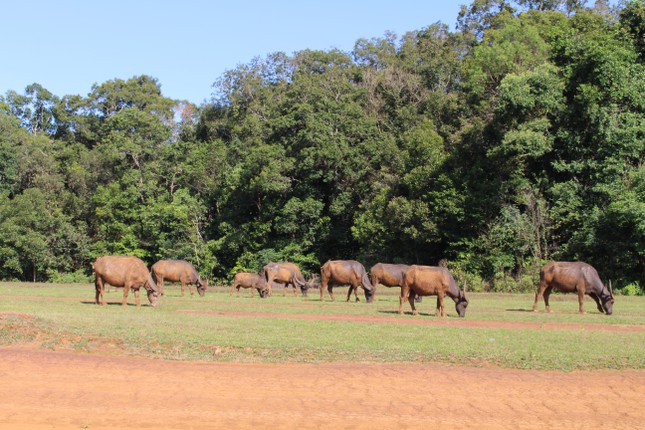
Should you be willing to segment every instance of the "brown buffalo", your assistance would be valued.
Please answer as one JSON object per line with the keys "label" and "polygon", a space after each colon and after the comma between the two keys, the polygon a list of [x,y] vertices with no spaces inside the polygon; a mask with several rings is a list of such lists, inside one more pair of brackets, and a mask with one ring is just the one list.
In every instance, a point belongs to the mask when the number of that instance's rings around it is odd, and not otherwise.
{"label": "brown buffalo", "polygon": [[361,286],[364,290],[365,297],[367,302],[372,302],[373,300],[375,289],[368,277],[364,266],[359,262],[352,260],[338,260],[334,261],[330,260],[325,263],[321,268],[320,300],[323,301],[323,293],[326,288],[333,302],[334,301],[333,286],[350,285],[347,296],[348,302],[353,290],[357,301],[360,301],[357,292],[358,286]]}
{"label": "brown buffalo", "polygon": [[437,306],[435,315],[445,317],[446,315],[444,300],[445,295],[452,298],[456,305],[456,310],[460,318],[464,317],[468,303],[466,296],[457,286],[453,277],[447,269],[443,267],[425,266],[412,265],[405,273],[401,291],[399,313],[403,314],[403,302],[408,299],[414,315],[418,314],[414,304],[414,297],[436,295],[437,297]]}
{"label": "brown buffalo", "polygon": [[402,286],[404,273],[409,269],[409,265],[399,264],[394,264],[376,263],[370,270],[371,280],[372,284],[375,288],[380,284],[389,287]]}
{"label": "brown buffalo", "polygon": [[258,274],[245,272],[240,272],[235,275],[232,287],[230,291],[229,297],[232,297],[233,291],[237,289],[237,297],[240,298],[240,288],[251,288],[251,295],[253,295],[254,289],[258,291],[260,297],[264,298],[266,290],[262,288],[264,285],[262,277]]}
{"label": "brown buffalo", "polygon": [[[376,289],[379,284],[389,287],[401,287],[403,282],[403,276],[405,272],[411,266],[402,264],[394,264],[376,263],[370,270],[371,282]],[[415,301],[419,302],[423,301],[421,296],[415,296]]]}
{"label": "brown buffalo", "polygon": [[272,287],[274,283],[283,284],[284,288],[283,292],[286,296],[286,290],[289,286],[293,287],[294,296],[297,296],[296,288],[300,288],[302,295],[306,297],[309,284],[305,280],[299,268],[296,264],[287,262],[271,262],[264,266],[261,272],[261,276],[263,280],[264,289],[267,295],[272,295]]}
{"label": "brown buffalo", "polygon": [[96,303],[106,305],[104,294],[105,284],[124,288],[122,305],[127,305],[127,299],[130,289],[134,290],[136,305],[140,307],[139,290],[142,285],[147,291],[148,298],[152,307],[158,305],[158,292],[157,287],[145,263],[139,258],[132,256],[103,256],[97,258],[93,264],[93,267],[95,275]]}
{"label": "brown buffalo", "polygon": [[543,297],[545,305],[546,311],[550,313],[549,296],[553,289],[565,293],[577,292],[579,304],[579,313],[584,314],[584,295],[587,294],[596,302],[599,312],[611,315],[613,311],[613,307],[614,299],[613,294],[601,281],[595,268],[586,263],[580,262],[549,262],[540,270],[540,283],[536,293],[533,307],[533,311],[537,313],[539,297]]}
{"label": "brown buffalo", "polygon": [[194,296],[192,285],[196,287],[198,294],[202,297],[204,296],[208,283],[207,279],[202,280],[198,273],[192,264],[183,260],[160,260],[151,267],[152,272],[157,282],[158,289],[161,295],[164,295],[164,281],[177,282],[181,282],[181,295],[183,298],[186,285],[188,285],[191,296]]}

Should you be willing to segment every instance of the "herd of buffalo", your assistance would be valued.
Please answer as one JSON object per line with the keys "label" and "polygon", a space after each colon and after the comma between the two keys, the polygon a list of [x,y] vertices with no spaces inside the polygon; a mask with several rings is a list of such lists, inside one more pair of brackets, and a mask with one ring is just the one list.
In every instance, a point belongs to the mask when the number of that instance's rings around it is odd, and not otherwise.
{"label": "herd of buffalo", "polygon": [[[347,300],[354,294],[358,302],[358,287],[363,288],[367,303],[373,301],[377,285],[401,288],[399,314],[403,314],[403,304],[407,300],[416,316],[415,300],[423,296],[437,296],[436,316],[446,317],[444,301],[446,295],[454,301],[457,314],[464,318],[469,301],[464,292],[458,287],[451,273],[444,267],[378,263],[371,268],[369,277],[363,265],[355,260],[329,260],[321,268],[319,282],[317,274],[307,281],[296,264],[285,262],[272,262],[264,266],[259,273],[239,273],[235,275],[230,295],[236,289],[239,298],[240,288],[250,288],[257,291],[262,298],[272,295],[272,286],[281,283],[285,295],[288,287],[292,287],[295,296],[298,288],[305,297],[309,289],[319,287],[321,302],[325,289],[334,301],[333,287],[349,285]],[[96,259],[93,265],[95,276],[96,303],[105,305],[104,290],[105,284],[124,288],[122,305],[126,305],[129,291],[134,290],[136,305],[140,306],[139,289],[145,287],[151,306],[157,306],[160,295],[164,294],[163,290],[164,280],[171,282],[181,282],[181,296],[187,285],[192,296],[194,286],[200,296],[204,296],[208,283],[207,279],[202,279],[191,263],[181,260],[162,260],[152,265],[151,272],[140,258],[130,256],[103,256]],[[539,298],[543,297],[546,308],[549,312],[549,295],[553,289],[565,293],[578,293],[579,313],[584,313],[584,295],[588,295],[596,302],[599,312],[611,315],[613,311],[614,296],[612,291],[603,284],[595,268],[583,262],[550,262],[540,270],[540,281],[533,306],[533,311],[537,311]]]}

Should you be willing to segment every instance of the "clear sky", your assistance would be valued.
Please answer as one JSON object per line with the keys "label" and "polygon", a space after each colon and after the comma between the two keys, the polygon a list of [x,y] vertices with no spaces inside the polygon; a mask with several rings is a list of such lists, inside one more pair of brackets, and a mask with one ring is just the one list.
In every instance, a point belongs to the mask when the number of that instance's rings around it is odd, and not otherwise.
{"label": "clear sky", "polygon": [[225,71],[272,52],[282,51],[290,55],[303,49],[326,50],[334,48],[349,52],[359,38],[378,38],[391,31],[400,36],[409,31],[418,30],[440,21],[454,28],[460,4],[470,4],[470,0],[270,0],[222,1],[192,0],[113,0],[105,1],[83,0],[0,0],[0,25],[3,41],[0,51],[0,95],[12,90],[22,94],[27,84],[38,83],[59,97],[74,94],[87,96],[93,84],[145,74],[159,79],[164,96],[200,104],[212,96],[212,85]]}

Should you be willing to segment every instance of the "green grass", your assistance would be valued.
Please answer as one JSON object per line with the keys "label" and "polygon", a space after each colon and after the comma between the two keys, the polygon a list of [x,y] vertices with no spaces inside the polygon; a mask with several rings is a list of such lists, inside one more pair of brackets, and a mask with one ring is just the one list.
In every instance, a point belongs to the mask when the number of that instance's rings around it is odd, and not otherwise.
{"label": "green grass", "polygon": [[[434,316],[435,297],[427,297],[417,306],[421,315],[412,317],[408,303],[404,307],[405,315],[398,315],[398,289],[380,288],[377,300],[373,304],[345,302],[346,288],[337,288],[336,302],[320,302],[317,290],[307,298],[282,297],[280,290],[269,299],[250,298],[248,290],[242,292],[242,298],[229,297],[227,288],[211,288],[205,297],[179,297],[179,286],[167,286],[167,295],[157,309],[146,306],[136,309],[132,293],[127,307],[120,306],[122,289],[113,289],[105,295],[109,305],[104,307],[94,305],[94,285],[0,283],[0,345],[24,343],[50,349],[69,349],[91,352],[111,352],[177,360],[260,362],[374,362],[446,363],[475,366],[490,365],[529,369],[645,369],[645,331],[610,331],[608,325],[645,326],[645,297],[618,297],[611,317],[599,314],[591,300],[586,303],[587,315],[577,314],[577,298],[572,295],[552,295],[552,314],[546,314],[542,302],[538,313],[532,313],[533,294],[471,294],[466,319],[458,319],[451,301],[449,302],[447,324]],[[332,320],[333,316],[377,316],[380,320],[368,322]],[[581,328],[567,323],[557,330],[542,330],[539,325],[557,326],[557,322],[589,324]],[[497,323],[538,322],[530,328],[513,328]],[[411,320],[432,322],[424,325],[402,324]],[[482,323],[476,328],[465,324],[472,321]],[[142,303],[147,304],[147,298],[142,293]]]}

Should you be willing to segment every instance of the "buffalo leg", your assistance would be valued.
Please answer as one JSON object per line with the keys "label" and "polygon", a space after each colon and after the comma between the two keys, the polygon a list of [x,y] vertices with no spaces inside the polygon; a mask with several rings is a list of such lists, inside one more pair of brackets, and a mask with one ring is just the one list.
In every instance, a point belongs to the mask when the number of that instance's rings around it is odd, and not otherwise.
{"label": "buffalo leg", "polygon": [[400,295],[400,299],[399,314],[402,315],[403,313],[403,304],[408,298],[408,296],[410,293],[409,289],[407,288],[402,287],[401,290]]}
{"label": "buffalo leg", "polygon": [[584,314],[586,313],[584,309],[585,292],[585,288],[583,286],[582,288],[578,287],[578,294],[579,308],[579,312],[580,314]]}
{"label": "buffalo leg", "polygon": [[165,293],[163,288],[164,286],[164,280],[163,276],[159,276],[159,278],[157,281],[157,285],[159,292],[159,293],[161,296],[165,296]]}
{"label": "buffalo leg", "polygon": [[321,281],[320,292],[320,300],[323,301],[323,294],[325,290],[327,290],[331,299],[331,301],[335,301],[335,298],[333,292],[333,284],[329,284],[327,279],[323,276]]}
{"label": "buffalo leg", "polygon": [[412,314],[414,315],[418,315],[418,312],[415,306],[415,300],[416,293],[412,292],[410,293],[409,293],[407,298],[409,303],[412,310]]}
{"label": "buffalo leg", "polygon": [[333,285],[328,285],[327,290],[331,298],[332,302],[335,301],[335,297],[333,291]]}
{"label": "buffalo leg", "polygon": [[545,308],[546,312],[551,312],[551,310],[549,302],[549,298],[552,291],[552,287],[547,287],[544,292],[543,294],[543,298],[545,303]]}
{"label": "buffalo leg", "polygon": [[401,293],[400,298],[400,304],[398,313],[401,315],[403,315],[403,304],[406,299],[406,298],[403,293]]}
{"label": "buffalo leg", "polygon": [[134,293],[136,306],[139,307],[141,306],[140,301],[140,289],[138,288],[134,288],[133,291]]}
{"label": "buffalo leg", "polygon": [[179,281],[181,282],[182,290],[182,296],[184,296],[184,290],[187,289],[188,289],[189,292],[191,296],[191,298],[194,294],[191,283],[187,283],[184,281]]}
{"label": "buffalo leg", "polygon": [[436,306],[435,317],[439,317],[441,314],[441,305],[439,297],[439,295],[437,295]]}
{"label": "buffalo leg", "polygon": [[95,300],[96,304],[100,304],[104,306],[106,305],[104,295],[104,285],[103,281],[101,277],[97,276],[95,280],[95,285],[96,293]]}
{"label": "buffalo leg", "polygon": [[124,289],[122,302],[122,306],[126,306],[127,304],[127,298],[129,294],[130,286],[130,285],[126,283],[124,286]]}
{"label": "buffalo leg", "polygon": [[352,285],[350,285],[347,295],[347,300],[345,301],[349,302],[351,297],[352,292],[354,293],[356,302],[359,302],[360,300],[358,296],[358,286]]}
{"label": "buffalo leg", "polygon": [[[533,311],[536,312],[538,311],[538,305],[539,299],[543,297],[547,286],[545,283],[541,282],[537,290],[533,306]],[[545,297],[544,299],[546,308],[548,308],[547,300],[549,300]]]}
{"label": "buffalo leg", "polygon": [[440,292],[438,292],[437,297],[438,304],[440,308],[440,311],[441,317],[445,317],[447,316],[445,308],[444,297],[444,295]]}

